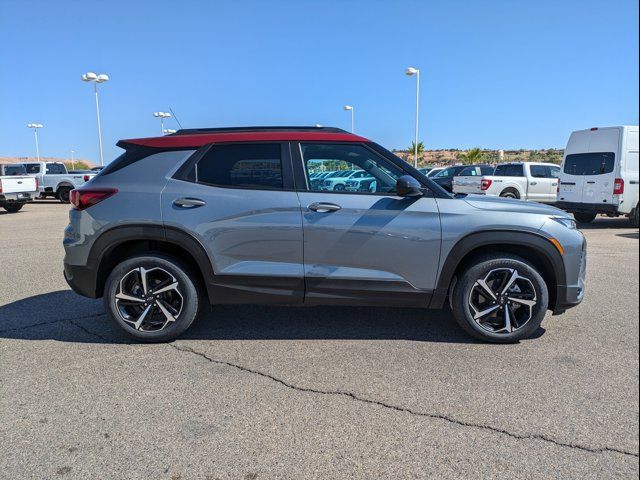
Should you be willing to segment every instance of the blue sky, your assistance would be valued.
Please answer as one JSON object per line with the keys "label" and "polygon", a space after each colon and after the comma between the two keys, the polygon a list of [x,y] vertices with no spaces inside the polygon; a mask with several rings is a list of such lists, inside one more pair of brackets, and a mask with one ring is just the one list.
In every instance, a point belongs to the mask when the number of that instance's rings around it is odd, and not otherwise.
{"label": "blue sky", "polygon": [[[97,160],[95,113],[91,87],[79,80],[83,72],[109,73],[111,81],[101,86],[100,93],[106,160],[118,155],[117,139],[157,135],[161,127],[151,112],[173,108],[184,127],[288,124],[319,124],[349,128],[349,114],[341,109],[347,103],[356,107],[356,131],[390,148],[405,147],[413,138],[415,80],[402,74],[409,64],[421,68],[421,138],[428,148],[527,148],[564,147],[570,131],[597,125],[638,124],[638,3],[634,1],[328,1],[74,1],[0,0],[0,156],[34,155],[33,133],[25,126],[30,121],[46,125],[40,133],[42,155],[68,157],[72,148],[81,157]],[[171,119],[167,126],[178,127]]]}

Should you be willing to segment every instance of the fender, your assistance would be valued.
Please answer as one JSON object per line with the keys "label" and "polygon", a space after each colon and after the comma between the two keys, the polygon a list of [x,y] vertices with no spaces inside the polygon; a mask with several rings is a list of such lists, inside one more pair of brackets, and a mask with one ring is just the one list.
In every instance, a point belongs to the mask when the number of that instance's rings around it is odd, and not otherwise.
{"label": "fender", "polygon": [[[542,257],[551,267],[555,276],[557,292],[555,298],[564,298],[562,295],[566,289],[566,276],[563,259],[558,251],[547,237],[539,233],[515,230],[489,230],[469,234],[458,241],[451,250],[443,264],[431,303],[429,308],[442,308],[448,295],[451,283],[458,267],[467,254],[480,247],[491,245],[509,245],[529,248]],[[549,305],[553,309],[555,305]]]}
{"label": "fender", "polygon": [[99,272],[99,266],[106,255],[119,245],[127,241],[140,240],[160,241],[175,244],[187,251],[193,256],[204,279],[209,295],[209,285],[214,277],[214,273],[211,260],[205,249],[198,240],[188,233],[178,229],[157,224],[128,224],[114,227],[104,232],[96,239],[91,248],[87,261],[86,271],[92,272],[93,278],[88,280],[93,287],[94,298],[100,296],[102,287],[99,283],[103,272]]}

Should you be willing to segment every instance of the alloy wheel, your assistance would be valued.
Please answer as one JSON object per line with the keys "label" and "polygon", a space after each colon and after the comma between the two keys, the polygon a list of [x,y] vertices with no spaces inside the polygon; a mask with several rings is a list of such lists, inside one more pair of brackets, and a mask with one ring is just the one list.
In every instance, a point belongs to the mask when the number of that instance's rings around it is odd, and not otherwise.
{"label": "alloy wheel", "polygon": [[500,268],[489,271],[483,278],[477,280],[472,287],[469,295],[468,304],[474,320],[480,327],[494,334],[509,334],[518,330],[525,326],[533,316],[533,309],[537,303],[537,297],[535,289],[531,280],[521,275],[516,268]]}
{"label": "alloy wheel", "polygon": [[169,324],[176,321],[182,311],[184,300],[179,290],[179,282],[173,275],[166,270],[158,267],[147,269],[143,267],[138,267],[124,275],[119,283],[119,289],[115,296],[115,301],[118,313],[122,319],[138,331],[153,332],[162,330]]}

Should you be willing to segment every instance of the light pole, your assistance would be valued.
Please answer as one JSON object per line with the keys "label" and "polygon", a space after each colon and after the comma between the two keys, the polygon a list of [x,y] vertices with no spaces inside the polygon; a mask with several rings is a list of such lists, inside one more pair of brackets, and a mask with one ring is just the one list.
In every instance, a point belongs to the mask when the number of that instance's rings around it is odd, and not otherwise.
{"label": "light pole", "polygon": [[175,129],[163,129],[163,133],[166,135],[172,134],[177,132],[176,131]]}
{"label": "light pole", "polygon": [[417,167],[418,163],[418,139],[419,117],[419,98],[420,76],[420,70],[413,67],[408,67],[404,73],[408,76],[416,75],[416,106],[415,129],[414,152],[414,167],[418,168]]}
{"label": "light pole", "polygon": [[37,161],[40,162],[39,144],[38,139],[38,135],[37,133],[38,129],[43,128],[42,124],[33,123],[29,123],[26,127],[31,128],[34,130],[35,141],[36,151]]}
{"label": "light pole", "polygon": [[351,133],[354,133],[354,107],[350,105],[346,105],[342,108],[346,111],[350,111],[351,113]]}
{"label": "light pole", "polygon": [[74,167],[74,157],[75,151],[73,150],[71,150],[71,166],[72,170],[76,169]]}
{"label": "light pole", "polygon": [[108,74],[96,74],[92,72],[88,72],[82,75],[81,79],[86,82],[94,82],[94,88],[96,107],[99,147],[100,165],[104,166],[102,141],[101,126],[100,118],[99,101],[97,86],[98,83],[103,83],[109,80]]}
{"label": "light pole", "polygon": [[172,115],[170,113],[162,112],[155,112],[154,111],[153,116],[157,118],[160,118],[161,124],[161,134],[163,135],[165,134],[164,121],[165,118],[170,118]]}

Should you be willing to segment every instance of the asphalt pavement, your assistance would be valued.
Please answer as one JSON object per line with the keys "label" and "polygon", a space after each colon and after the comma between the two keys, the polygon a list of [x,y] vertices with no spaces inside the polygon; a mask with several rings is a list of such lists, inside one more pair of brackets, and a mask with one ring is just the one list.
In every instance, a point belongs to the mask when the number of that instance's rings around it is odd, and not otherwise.
{"label": "asphalt pavement", "polygon": [[600,218],[587,229],[589,264],[586,298],[582,305],[559,317],[548,316],[534,338],[512,345],[488,345],[468,338],[445,312],[383,308],[289,308],[246,306],[214,307],[183,336],[170,344],[146,345],[131,343],[105,316],[102,301],[82,298],[70,291],[62,276],[62,233],[67,221],[67,206],[48,201],[29,204],[19,214],[0,214],[0,478],[270,479],[415,478],[638,478],[638,397],[639,311],[638,230],[629,228],[626,220]]}

